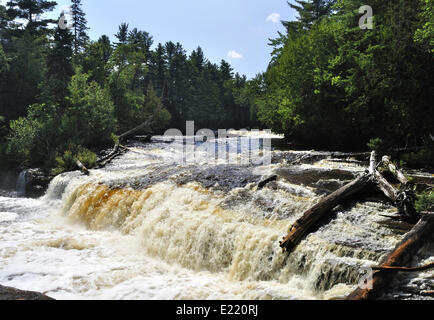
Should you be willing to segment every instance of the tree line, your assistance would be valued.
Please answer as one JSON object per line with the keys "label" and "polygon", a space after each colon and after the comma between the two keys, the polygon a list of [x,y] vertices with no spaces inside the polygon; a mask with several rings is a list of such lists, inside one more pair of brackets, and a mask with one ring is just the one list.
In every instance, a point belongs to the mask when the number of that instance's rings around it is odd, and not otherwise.
{"label": "tree line", "polygon": [[44,18],[44,13],[53,11],[57,4],[53,1],[37,0],[16,0],[0,6],[0,155],[2,164],[13,166],[42,166],[46,168],[60,167],[66,169],[74,165],[73,158],[77,157],[91,167],[96,158],[92,151],[112,144],[116,136],[137,126],[153,116],[153,133],[160,133],[169,128],[185,128],[185,121],[194,119],[197,126],[211,129],[226,128],[243,128],[255,123],[249,108],[240,98],[242,89],[247,84],[247,78],[234,72],[229,63],[223,60],[218,65],[209,61],[200,47],[188,54],[180,43],[167,42],[154,45],[154,39],[149,33],[131,27],[126,23],[121,24],[115,36],[116,41],[112,43],[109,36],[104,35],[94,42],[89,39],[86,16],[80,0],[71,0],[71,21],[66,21],[66,16],[60,17],[65,26],[58,21]]}
{"label": "tree line", "polygon": [[58,22],[43,18],[45,13],[55,9],[56,2],[43,0],[16,0],[0,6],[0,160],[2,164],[17,165],[67,166],[75,156],[91,163],[96,158],[92,151],[112,143],[116,136],[154,116],[153,132],[162,132],[168,128],[184,129],[186,120],[194,120],[198,127],[215,129],[256,127],[269,129],[304,147],[349,150],[424,147],[419,152],[407,156],[408,160],[419,164],[434,163],[434,78],[434,0],[370,0],[374,15],[372,29],[361,29],[359,25],[361,2],[356,0],[292,0],[288,5],[299,13],[296,21],[282,21],[285,31],[269,41],[273,51],[266,71],[249,80],[235,72],[224,59],[218,65],[208,61],[200,47],[188,54],[181,44],[171,42],[155,44],[152,35],[125,23],[121,24],[113,42],[105,34],[95,41],[89,39],[86,17],[79,0],[72,0],[72,28],[60,28]]}
{"label": "tree line", "polygon": [[389,0],[373,0],[368,2],[374,13],[372,29],[361,29],[359,23],[361,16],[359,9],[364,3],[354,0],[317,0],[305,1],[295,0],[289,5],[298,12],[298,21],[282,21],[287,33],[280,33],[278,38],[270,40],[274,49],[268,70],[254,80],[257,93],[255,103],[259,120],[266,126],[283,133],[291,140],[315,147],[345,149],[366,148],[367,142],[371,148],[426,146],[425,153],[430,153],[433,160],[434,110],[434,66],[433,62],[434,46],[434,0]]}

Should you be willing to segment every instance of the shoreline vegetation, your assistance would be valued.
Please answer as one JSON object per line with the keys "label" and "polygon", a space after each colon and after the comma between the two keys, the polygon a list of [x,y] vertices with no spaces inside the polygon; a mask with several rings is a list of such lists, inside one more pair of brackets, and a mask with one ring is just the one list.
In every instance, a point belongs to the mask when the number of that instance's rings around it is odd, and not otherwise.
{"label": "shoreline vegetation", "polygon": [[[405,1],[384,2],[375,0],[369,4],[374,8],[373,29],[360,29],[358,0],[326,0],[292,1],[288,4],[299,13],[296,21],[282,21],[286,31],[269,41],[273,51],[267,71],[251,79],[234,72],[229,63],[223,60],[218,65],[209,61],[200,47],[188,54],[180,43],[155,43],[153,36],[126,23],[121,24],[113,42],[107,34],[94,41],[89,38],[86,16],[80,0],[72,0],[71,28],[61,29],[57,21],[44,18],[44,14],[54,10],[56,2],[14,0],[0,6],[0,163],[3,168],[40,168],[57,173],[74,169],[77,158],[87,168],[95,165],[97,151],[114,145],[120,134],[137,127],[152,115],[151,133],[160,133],[169,128],[183,128],[186,121],[194,120],[198,128],[266,128],[285,135],[286,140],[311,149],[334,150],[380,151],[421,149],[391,156],[409,166],[432,168],[434,161],[433,119],[434,47],[434,0],[419,0],[411,4]],[[31,16],[35,13],[42,17],[37,22]]]}

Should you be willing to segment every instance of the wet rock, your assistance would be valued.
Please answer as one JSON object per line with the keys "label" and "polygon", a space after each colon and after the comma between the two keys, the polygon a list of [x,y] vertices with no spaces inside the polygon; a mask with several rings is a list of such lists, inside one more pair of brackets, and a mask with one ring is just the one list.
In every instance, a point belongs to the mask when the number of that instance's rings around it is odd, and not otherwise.
{"label": "wet rock", "polygon": [[25,194],[26,197],[32,197],[36,198],[44,195],[51,181],[55,177],[40,169],[29,169],[27,172],[25,179],[26,179]]}
{"label": "wet rock", "polygon": [[256,183],[262,178],[258,175],[253,174],[251,168],[246,167],[230,166],[220,165],[222,166],[208,167],[197,167],[189,174],[183,175],[174,180],[181,185],[187,184],[191,182],[199,182],[206,188],[215,187],[220,190],[227,191],[237,188],[242,188],[251,183]]}
{"label": "wet rock", "polygon": [[351,181],[355,179],[354,173],[347,171],[336,169],[331,170],[327,169],[312,168],[310,169],[304,169],[297,167],[290,168],[281,168],[276,170],[276,174],[284,179],[291,184],[302,185],[310,187],[317,188],[317,184],[321,181],[336,181],[347,182]]}
{"label": "wet rock", "polygon": [[24,291],[8,287],[5,287],[0,285],[0,301],[17,300],[33,301],[44,300],[54,300],[54,299],[47,296],[38,292]]}
{"label": "wet rock", "polygon": [[1,171],[0,174],[0,189],[13,189],[16,187],[17,177],[17,173],[13,171]]}
{"label": "wet rock", "polygon": [[314,185],[315,188],[317,188],[317,193],[320,194],[329,194],[334,192],[338,190],[344,186],[345,182],[339,180],[334,179],[330,180],[320,180],[316,183]]}

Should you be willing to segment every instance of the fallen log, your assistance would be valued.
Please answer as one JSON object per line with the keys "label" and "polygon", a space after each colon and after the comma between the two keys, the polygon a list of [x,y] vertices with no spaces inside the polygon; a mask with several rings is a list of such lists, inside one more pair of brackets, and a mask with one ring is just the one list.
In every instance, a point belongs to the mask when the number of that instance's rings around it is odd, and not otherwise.
{"label": "fallen log", "polygon": [[409,181],[405,176],[392,162],[389,156],[384,156],[382,160],[385,165],[389,167],[390,172],[392,172],[398,180],[399,181],[405,186],[409,183]]}
{"label": "fallen log", "polygon": [[153,116],[138,126],[124,133],[119,136],[119,142],[122,143],[128,139],[128,138],[145,129],[148,129],[149,133],[151,130],[151,126],[154,120],[154,118]]}
{"label": "fallen log", "polygon": [[[371,162],[370,173],[374,175],[376,182],[378,187],[383,193],[391,202],[395,206],[399,209],[400,214],[406,218],[409,221],[416,223],[420,217],[417,213],[414,207],[414,196],[409,188],[402,191],[397,190],[396,188],[389,183],[377,169],[378,168],[373,169],[373,163],[376,163],[376,154],[374,151],[371,156]],[[396,176],[406,187],[409,182],[405,177],[390,161],[389,157],[385,156],[383,159],[383,163],[389,164],[389,168],[395,171]]]}
{"label": "fallen log", "polygon": [[97,161],[98,166],[99,168],[103,168],[108,164],[114,160],[114,159],[123,154],[129,149],[119,144],[116,144],[112,152],[108,155]]}
{"label": "fallen log", "polygon": [[77,159],[76,160],[76,164],[79,169],[86,175],[90,175],[90,171]]}
{"label": "fallen log", "polygon": [[146,127],[151,132],[151,126],[155,116],[151,116],[150,118],[138,126],[122,134],[118,137],[118,141],[115,145],[112,152],[106,156],[99,160],[97,162],[99,169],[104,167],[120,155],[124,154],[127,148],[121,145],[121,143],[125,142],[128,138],[145,129]]}
{"label": "fallen log", "polygon": [[372,175],[365,173],[352,182],[341,188],[325,198],[312,208],[307,211],[301,218],[297,220],[290,230],[288,236],[284,238],[280,245],[283,250],[289,252],[296,246],[297,246],[302,239],[311,229],[315,224],[334,208],[352,196],[364,190],[368,187],[372,185],[373,179]]}
{"label": "fallen log", "polygon": [[[383,261],[380,266],[381,268],[400,267],[404,265],[408,265],[411,261],[414,254],[425,244],[427,239],[431,236],[434,229],[434,213],[424,213],[421,219],[414,227],[395,248]],[[347,300],[369,300],[377,298],[387,287],[396,272],[388,272],[384,270],[374,271],[372,282],[370,288],[358,288],[345,299]]]}

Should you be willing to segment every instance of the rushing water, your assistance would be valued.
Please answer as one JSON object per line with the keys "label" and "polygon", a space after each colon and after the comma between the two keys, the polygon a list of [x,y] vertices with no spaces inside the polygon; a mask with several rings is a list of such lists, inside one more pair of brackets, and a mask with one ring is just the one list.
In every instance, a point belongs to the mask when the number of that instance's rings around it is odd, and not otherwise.
{"label": "rushing water", "polygon": [[[397,211],[391,206],[373,200],[339,207],[335,210],[333,218],[308,236],[289,257],[282,252],[278,242],[287,232],[290,225],[327,192],[332,191],[364,170],[364,164],[354,160],[336,161],[330,153],[312,152],[274,151],[272,164],[263,165],[239,164],[226,165],[203,157],[197,164],[176,164],[182,155],[177,153],[176,142],[164,141],[159,137],[150,144],[134,144],[129,151],[102,170],[92,170],[88,177],[76,172],[60,175],[53,180],[45,196],[37,200],[6,196],[0,197],[0,284],[27,290],[40,291],[58,299],[331,299],[344,297],[356,287],[363,273],[361,268],[374,265],[402,239],[403,233],[383,223]],[[400,286],[433,288],[433,273],[427,272],[400,279]],[[431,243],[421,251],[418,263],[431,261],[433,249]],[[280,178],[259,191],[257,182],[277,172]],[[243,155],[235,150],[235,155],[243,163]],[[395,298],[403,296],[395,292]]]}

